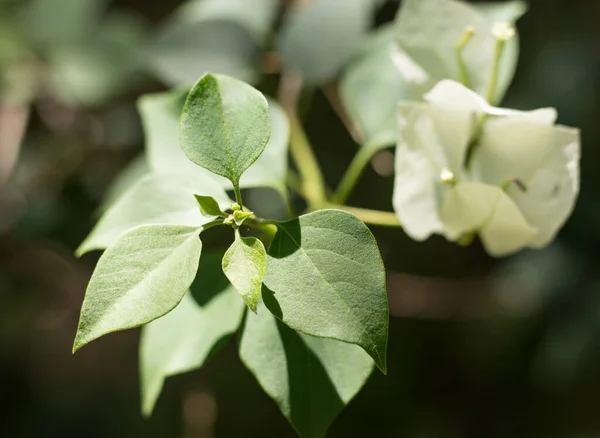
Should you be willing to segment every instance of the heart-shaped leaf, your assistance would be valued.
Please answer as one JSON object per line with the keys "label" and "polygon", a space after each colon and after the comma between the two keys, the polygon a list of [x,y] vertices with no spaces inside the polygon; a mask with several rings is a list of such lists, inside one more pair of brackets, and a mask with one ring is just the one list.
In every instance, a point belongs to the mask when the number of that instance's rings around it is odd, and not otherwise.
{"label": "heart-shaped leaf", "polygon": [[265,303],[271,312],[292,328],[310,335],[338,340],[359,345],[372,356],[379,368],[385,373],[388,329],[388,309],[385,280],[385,272],[376,241],[365,224],[349,213],[338,210],[321,210],[278,225],[278,231],[269,248],[265,284],[272,293],[264,294]]}
{"label": "heart-shaped leaf", "polygon": [[152,321],[171,311],[180,301],[195,278],[202,245],[199,237],[200,229],[195,227],[164,225],[148,225],[135,228],[124,235],[102,255],[89,283],[83,304],[77,333],[72,351],[77,350],[95,339],[112,332],[136,327]]}
{"label": "heart-shaped leaf", "polygon": [[246,366],[254,375],[267,394],[276,401],[283,414],[303,438],[324,438],[330,425],[339,413],[358,392],[370,375],[374,367],[371,358],[357,346],[329,339],[317,338],[296,333],[261,308],[257,315],[248,313],[241,338],[239,350],[240,357]]}
{"label": "heart-shaped leaf", "polygon": [[230,180],[235,189],[239,188],[240,177],[257,159],[262,153],[271,135],[270,119],[267,100],[261,93],[249,85],[228,76],[205,74],[190,91],[183,110],[180,129],[181,147],[191,161],[218,175],[225,177]]}

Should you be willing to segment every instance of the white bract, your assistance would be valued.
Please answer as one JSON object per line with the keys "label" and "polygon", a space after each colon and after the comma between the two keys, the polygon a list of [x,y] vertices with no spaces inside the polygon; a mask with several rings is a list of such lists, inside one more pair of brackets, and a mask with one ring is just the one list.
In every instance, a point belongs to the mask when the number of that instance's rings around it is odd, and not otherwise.
{"label": "white bract", "polygon": [[[441,234],[451,241],[457,241],[478,233],[487,252],[494,256],[503,256],[527,247],[540,248],[551,242],[572,211],[579,189],[579,169],[580,147],[579,130],[555,125],[556,110],[548,108],[525,112],[492,107],[480,96],[457,82],[444,79],[425,95],[425,102],[407,102],[400,105],[400,136],[396,156],[396,176],[393,202],[396,213],[408,235],[417,240],[424,240],[432,234]],[[473,153],[467,161],[467,151],[472,147]]]}

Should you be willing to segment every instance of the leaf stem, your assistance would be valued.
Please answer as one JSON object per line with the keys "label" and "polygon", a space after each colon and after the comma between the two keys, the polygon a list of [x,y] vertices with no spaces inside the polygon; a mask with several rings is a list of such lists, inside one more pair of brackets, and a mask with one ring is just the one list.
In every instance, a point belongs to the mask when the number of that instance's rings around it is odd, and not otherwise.
{"label": "leaf stem", "polygon": [[359,149],[343,176],[335,192],[331,198],[331,202],[339,204],[344,204],[347,200],[354,189],[365,168],[369,163],[376,152],[377,148],[369,145],[365,145]]}
{"label": "leaf stem", "polygon": [[244,225],[254,228],[261,231],[265,233],[272,239],[277,232],[277,226],[275,221],[266,220],[256,217],[252,217],[244,220]]}
{"label": "leaf stem", "polygon": [[402,227],[402,226],[395,213],[361,208],[353,207],[332,203],[328,203],[321,206],[323,208],[340,209],[349,212],[367,224],[388,227]]}
{"label": "leaf stem", "polygon": [[241,193],[241,191],[239,187],[239,184],[235,184],[234,187],[234,191],[236,203],[240,206],[241,209],[243,209],[243,203]]}
{"label": "leaf stem", "polygon": [[475,35],[475,30],[472,26],[468,26],[464,31],[455,49],[456,59],[458,64],[459,72],[459,76],[462,84],[469,88],[472,86],[470,78],[466,64],[463,57],[463,52],[465,48],[470,41]]}
{"label": "leaf stem", "polygon": [[290,151],[298,167],[301,178],[301,189],[304,194],[309,205],[317,205],[322,204],[326,200],[324,179],[317,161],[305,132],[296,114],[290,111],[288,114],[290,121]]}

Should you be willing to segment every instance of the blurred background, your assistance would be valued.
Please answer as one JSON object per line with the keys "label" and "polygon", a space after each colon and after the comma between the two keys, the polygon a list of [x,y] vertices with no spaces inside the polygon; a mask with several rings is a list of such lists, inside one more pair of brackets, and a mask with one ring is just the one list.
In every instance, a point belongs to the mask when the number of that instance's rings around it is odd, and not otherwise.
{"label": "blurred background", "polygon": [[[256,57],[255,50],[235,27],[216,22],[181,30],[180,0],[0,0],[0,437],[294,437],[293,430],[237,358],[235,338],[201,370],[169,379],[151,420],[140,418],[137,357],[139,330],[130,330],[101,338],[73,356],[71,349],[84,292],[99,253],[76,259],[72,253],[94,225],[99,207],[116,177],[142,152],[143,138],[135,103],[140,94],[163,90],[199,76],[209,53],[235,53],[236,60]],[[516,76],[503,105],[525,110],[551,105],[558,109],[560,123],[582,128],[582,190],[573,216],[552,246],[497,261],[488,257],[478,243],[464,249],[437,237],[418,244],[396,229],[374,229],[387,267],[391,313],[388,376],[376,373],[331,427],[330,437],[493,438],[497,437],[600,438],[600,249],[600,146],[600,2],[593,0],[530,0],[528,13],[518,22],[522,50]],[[316,88],[306,118],[307,129],[329,184],[335,186],[357,148],[320,88]],[[348,203],[369,208],[391,210],[393,150],[379,152]],[[259,59],[261,74],[251,79],[268,93],[276,89],[276,63],[268,54]],[[393,20],[399,2],[380,1],[375,25]],[[241,74],[245,66],[226,59],[209,59]],[[287,2],[283,0],[275,18],[277,24]],[[251,195],[256,199],[272,195],[260,192]]]}

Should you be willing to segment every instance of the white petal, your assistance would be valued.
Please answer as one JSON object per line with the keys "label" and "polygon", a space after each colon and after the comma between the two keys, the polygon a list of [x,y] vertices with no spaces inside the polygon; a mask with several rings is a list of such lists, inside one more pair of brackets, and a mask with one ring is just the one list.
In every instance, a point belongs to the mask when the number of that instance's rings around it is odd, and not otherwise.
{"label": "white petal", "polygon": [[485,99],[459,82],[445,79],[435,85],[431,91],[424,95],[424,99],[429,102],[440,104],[462,110],[471,111],[479,113],[488,112],[493,108],[487,103]]}
{"label": "white petal", "polygon": [[486,249],[491,255],[500,256],[516,251],[526,246],[536,235],[536,230],[529,225],[513,201],[499,188],[476,182],[464,182],[459,184],[446,195],[440,215],[444,224],[446,236],[451,240],[455,240],[465,233],[478,232]]}
{"label": "white petal", "polygon": [[466,151],[476,119],[471,111],[465,111],[429,103],[401,103],[399,107],[399,126],[400,132],[399,143],[407,144],[411,149],[424,151],[426,155],[437,168],[438,175],[445,167],[457,175],[462,174],[464,158]]}
{"label": "white petal", "polygon": [[395,166],[396,173],[394,185],[393,202],[394,209],[406,233],[414,239],[419,241],[427,239],[431,234],[440,233],[443,229],[438,213],[439,200],[438,196],[437,169],[428,158],[424,151],[414,150],[404,144],[399,144],[397,148]]}
{"label": "white petal", "polygon": [[555,127],[557,134],[552,145],[553,150],[544,157],[540,157],[538,167],[535,172],[523,181],[527,189],[525,192],[515,187],[511,187],[508,192],[529,222],[539,230],[538,236],[532,243],[532,247],[543,247],[552,241],[573,210],[576,198],[579,192],[579,167],[580,151],[579,134],[577,130],[560,127]]}

